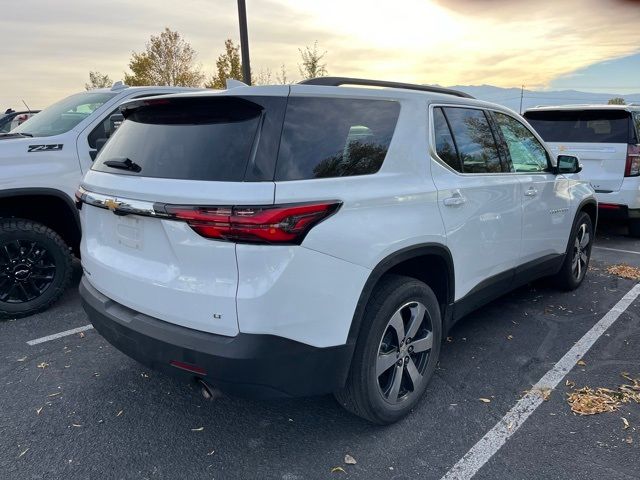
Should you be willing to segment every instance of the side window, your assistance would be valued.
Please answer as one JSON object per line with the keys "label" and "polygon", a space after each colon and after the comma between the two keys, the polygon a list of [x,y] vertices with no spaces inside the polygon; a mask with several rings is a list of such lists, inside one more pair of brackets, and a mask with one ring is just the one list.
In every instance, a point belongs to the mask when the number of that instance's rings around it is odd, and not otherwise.
{"label": "side window", "polygon": [[110,117],[114,114],[119,113],[119,107],[118,107],[112,111],[92,130],[88,136],[88,144],[91,149],[98,149],[98,140],[104,139],[105,141],[110,136],[111,132]]}
{"label": "side window", "polygon": [[276,169],[276,181],[295,180],[372,174],[378,171],[381,167],[392,139],[400,111],[400,104],[394,101],[335,98],[290,97],[287,106]]}
{"label": "side window", "polygon": [[494,112],[494,118],[506,143],[515,172],[538,172],[545,171],[548,167],[548,160],[547,153],[536,137],[532,134],[526,126],[512,117],[501,113]]}
{"label": "side window", "polygon": [[434,131],[436,152],[440,159],[447,163],[450,167],[459,172],[462,172],[459,156],[450,130],[446,119],[441,108],[434,108],[433,113]]}
{"label": "side window", "polygon": [[463,173],[494,173],[503,171],[496,143],[488,120],[484,112],[478,109],[453,107],[445,107],[443,110],[449,123],[462,165]]}

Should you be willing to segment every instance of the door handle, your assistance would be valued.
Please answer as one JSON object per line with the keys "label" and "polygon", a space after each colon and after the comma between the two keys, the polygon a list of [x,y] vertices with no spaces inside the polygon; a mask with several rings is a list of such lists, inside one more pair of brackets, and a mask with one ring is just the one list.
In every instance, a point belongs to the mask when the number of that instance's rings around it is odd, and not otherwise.
{"label": "door handle", "polygon": [[533,187],[531,187],[523,194],[528,197],[533,197],[537,195],[538,194],[538,190]]}
{"label": "door handle", "polygon": [[445,206],[458,206],[463,205],[466,201],[467,200],[458,193],[456,193],[450,197],[444,199],[443,202]]}

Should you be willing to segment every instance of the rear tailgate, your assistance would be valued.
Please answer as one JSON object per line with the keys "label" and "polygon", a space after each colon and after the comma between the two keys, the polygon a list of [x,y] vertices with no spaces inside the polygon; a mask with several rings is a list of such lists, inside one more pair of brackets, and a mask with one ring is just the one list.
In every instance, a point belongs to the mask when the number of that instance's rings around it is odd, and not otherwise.
{"label": "rear tailgate", "polygon": [[[200,234],[185,221],[166,217],[167,205],[206,208],[235,205],[272,205],[274,198],[274,181],[245,181],[250,170],[255,177],[267,162],[264,157],[273,154],[268,143],[259,138],[273,138],[264,130],[270,128],[271,122],[279,128],[277,111],[266,111],[265,102],[252,104],[222,96],[219,101],[210,95],[206,101],[195,98],[188,101],[175,96],[165,106],[161,103],[139,106],[125,114],[126,120],[101,152],[93,168],[83,180],[81,217],[83,230],[81,250],[83,267],[90,283],[104,295],[136,311],[189,328],[230,336],[237,334],[236,296],[238,281],[236,243],[208,238]],[[258,158],[263,159],[263,165],[255,166]]]}
{"label": "rear tailgate", "polygon": [[583,167],[582,176],[590,181],[595,190],[605,193],[620,191],[624,177],[628,145],[631,141],[633,129],[629,112],[619,109],[600,109],[552,110],[533,110],[525,113],[525,117],[543,138],[556,155],[563,154],[578,156]]}

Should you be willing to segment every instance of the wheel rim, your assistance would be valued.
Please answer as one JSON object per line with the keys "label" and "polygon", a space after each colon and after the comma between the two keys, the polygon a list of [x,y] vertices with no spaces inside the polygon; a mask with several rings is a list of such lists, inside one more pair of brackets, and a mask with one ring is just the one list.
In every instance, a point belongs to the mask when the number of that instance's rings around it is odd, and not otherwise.
{"label": "wheel rim", "polygon": [[589,258],[589,249],[591,240],[591,236],[587,224],[585,222],[579,226],[574,243],[572,263],[572,270],[574,278],[580,280],[585,275]]}
{"label": "wheel rim", "polygon": [[424,380],[424,376],[433,344],[433,335],[432,326],[424,305],[416,300],[402,305],[392,316],[388,322],[379,345],[376,363],[376,375],[378,390],[384,400],[392,404],[397,404],[410,398],[419,390]]}
{"label": "wheel rim", "polygon": [[56,267],[52,254],[39,242],[28,240],[11,240],[0,245],[0,301],[8,303],[24,303],[40,297],[52,283],[55,277]]}

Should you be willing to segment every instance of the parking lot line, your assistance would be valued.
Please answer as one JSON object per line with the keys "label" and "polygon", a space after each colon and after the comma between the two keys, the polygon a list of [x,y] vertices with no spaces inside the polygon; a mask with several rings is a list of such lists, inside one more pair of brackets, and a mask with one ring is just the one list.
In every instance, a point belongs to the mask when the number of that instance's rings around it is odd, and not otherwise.
{"label": "parking lot line", "polygon": [[61,332],[43,337],[32,340],[25,342],[29,345],[32,346],[63,337],[71,335],[92,329],[93,329],[93,325],[87,325],[72,329]]}
{"label": "parking lot line", "polygon": [[636,284],[633,288],[582,337],[532,388],[489,432],[483,436],[440,480],[458,480],[471,479],[524,423],[543,401],[546,392],[553,390],[595,343],[602,334],[609,328],[640,294],[640,284]]}
{"label": "parking lot line", "polygon": [[633,254],[640,255],[640,252],[633,251],[629,250],[618,249],[606,247],[595,246],[592,248],[603,250],[619,252],[624,253],[628,253]]}

